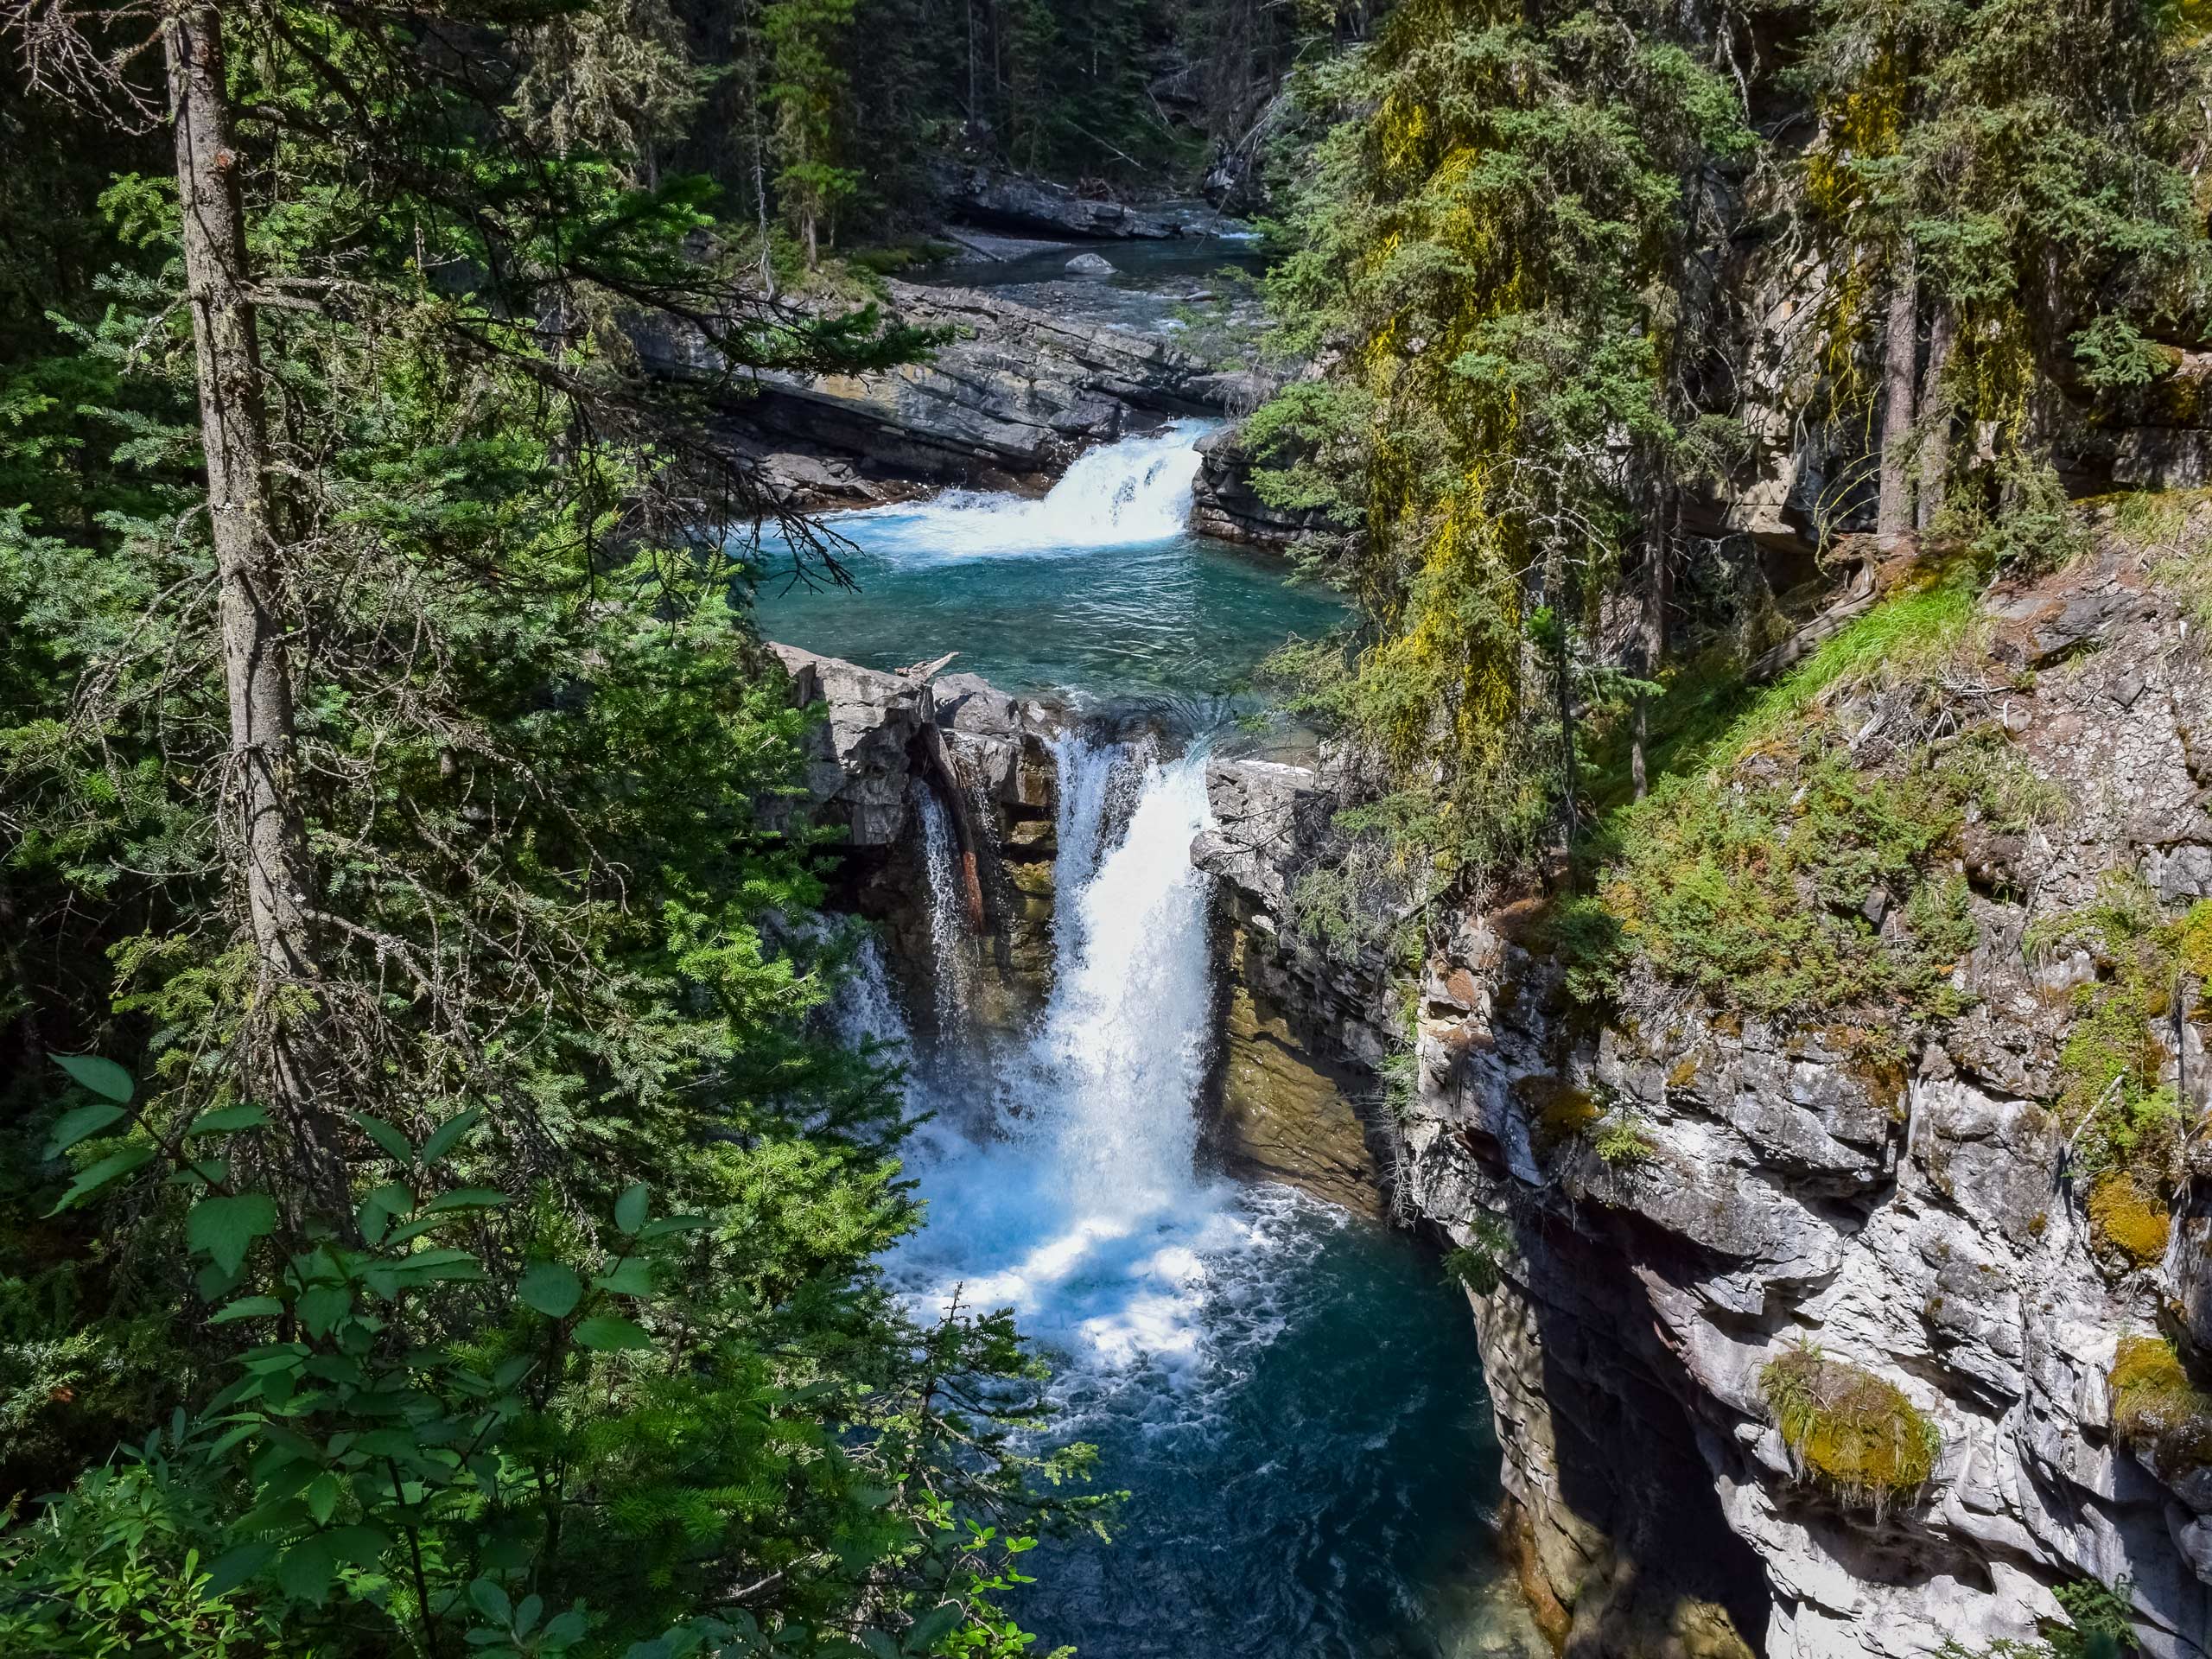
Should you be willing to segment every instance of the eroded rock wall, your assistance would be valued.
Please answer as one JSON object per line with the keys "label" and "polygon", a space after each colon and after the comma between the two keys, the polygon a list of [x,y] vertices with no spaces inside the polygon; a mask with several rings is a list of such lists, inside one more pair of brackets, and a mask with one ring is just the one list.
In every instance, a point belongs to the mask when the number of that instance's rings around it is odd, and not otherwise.
{"label": "eroded rock wall", "polygon": [[[1538,899],[1462,915],[1421,974],[1413,1097],[1390,1129],[1394,1203],[1464,1253],[1515,1509],[1509,1528],[1534,1599],[1572,1654],[1764,1652],[1773,1659],[1934,1655],[1945,1643],[2034,1638],[2070,1582],[2126,1583],[2146,1650],[2180,1659],[2212,1632],[2212,1460],[2131,1451],[2116,1432],[2108,1375],[2123,1339],[2162,1332],[2205,1349],[2212,1156],[2195,1147],[2164,1259],[2133,1265],[2094,1242],[2055,1103],[2076,991],[2098,972],[2086,950],[2040,945],[2032,928],[2090,906],[2111,871],[2133,873],[2170,907],[2212,894],[2212,670],[2187,613],[2152,575],[2156,560],[2108,541],[2100,559],[1991,596],[1986,656],[1946,683],[1936,736],[1974,728],[2065,797],[2057,822],[2012,833],[1969,815],[1953,861],[1968,881],[1974,944],[1950,974],[1965,1011],[1942,1021],[1899,1014],[1880,1044],[1853,1030],[1729,1016],[1639,969],[1602,1019],[1567,995]],[[1219,779],[1220,846],[1200,846],[1249,941],[1262,917],[1275,930],[1240,966],[1317,1048],[1342,1039],[1348,1005],[1375,1006],[1369,980],[1282,937],[1285,885],[1315,849],[1322,779],[1265,785],[1250,770]],[[1878,1508],[1808,1478],[1772,1421],[1760,1371],[1803,1342],[1897,1389],[1941,1433],[1931,1479]],[[2191,1117],[2211,1100],[2194,990],[2155,1036]],[[1889,693],[1866,691],[1837,711],[1854,761],[1876,766],[1904,714]],[[1597,1122],[1632,1124],[1636,1146],[1599,1155]]]}

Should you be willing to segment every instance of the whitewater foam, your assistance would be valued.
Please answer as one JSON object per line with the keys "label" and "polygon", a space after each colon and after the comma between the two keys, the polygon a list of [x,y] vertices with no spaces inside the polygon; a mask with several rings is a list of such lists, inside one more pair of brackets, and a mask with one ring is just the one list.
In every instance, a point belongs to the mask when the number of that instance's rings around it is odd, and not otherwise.
{"label": "whitewater foam", "polygon": [[895,563],[909,564],[991,556],[1067,556],[1106,548],[1155,543],[1186,533],[1200,458],[1196,445],[1210,423],[1183,420],[1153,435],[1127,438],[1081,454],[1043,499],[1004,493],[950,490],[922,503],[869,509],[833,516],[835,529]]}

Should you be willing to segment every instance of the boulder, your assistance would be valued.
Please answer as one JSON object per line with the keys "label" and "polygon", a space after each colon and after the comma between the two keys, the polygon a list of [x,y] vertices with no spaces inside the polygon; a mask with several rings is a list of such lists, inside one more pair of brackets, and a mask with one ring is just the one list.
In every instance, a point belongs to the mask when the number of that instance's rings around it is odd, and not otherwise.
{"label": "boulder", "polygon": [[1065,270],[1079,275],[1102,276],[1115,274],[1116,268],[1111,262],[1098,254],[1086,251],[1075,256],[1066,263]]}

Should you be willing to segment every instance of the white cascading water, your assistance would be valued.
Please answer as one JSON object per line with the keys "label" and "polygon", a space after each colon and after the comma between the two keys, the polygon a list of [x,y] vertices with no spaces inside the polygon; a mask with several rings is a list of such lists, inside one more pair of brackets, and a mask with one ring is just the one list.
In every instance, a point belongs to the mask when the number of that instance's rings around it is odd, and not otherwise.
{"label": "white cascading water", "polygon": [[919,504],[884,507],[838,516],[839,528],[858,536],[857,519],[867,519],[866,541],[871,550],[905,562],[1014,555],[1047,556],[1164,540],[1186,532],[1200,457],[1196,446],[1209,423],[1184,420],[1154,435],[1102,445],[1079,456],[1043,499],[1033,499],[1008,493],[950,491]]}
{"label": "white cascading water", "polygon": [[968,927],[957,836],[950,814],[933,790],[916,785],[917,804],[922,830],[924,861],[930,894],[930,926],[935,1010],[940,1033],[956,1030],[969,1003],[970,962],[965,942]]}
{"label": "white cascading water", "polygon": [[[1046,1008],[1027,1040],[969,1079],[970,1110],[952,1099],[913,1103],[955,1109],[921,1133],[910,1160],[928,1205],[928,1224],[889,1260],[892,1278],[919,1306],[1010,1306],[1078,1373],[1113,1372],[1140,1361],[1181,1368],[1200,1357],[1205,1300],[1227,1262],[1260,1242],[1268,1206],[1235,1203],[1233,1190],[1196,1172],[1196,1104],[1207,1060],[1212,999],[1207,886],[1188,861],[1191,840],[1208,823],[1202,754],[1160,762],[1146,747],[1099,744],[1074,734],[1058,746],[1063,817],[1054,986]],[[849,1035],[880,1036],[872,1027],[890,1003],[878,958],[862,957],[862,973],[876,982],[855,995]],[[954,871],[931,860],[933,911],[951,895]],[[1133,791],[1135,799],[1117,836],[1118,804]]]}

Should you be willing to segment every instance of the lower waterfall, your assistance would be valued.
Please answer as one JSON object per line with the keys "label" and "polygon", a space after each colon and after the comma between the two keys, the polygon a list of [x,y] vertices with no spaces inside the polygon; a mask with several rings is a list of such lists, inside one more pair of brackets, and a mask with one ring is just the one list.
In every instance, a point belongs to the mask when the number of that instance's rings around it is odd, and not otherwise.
{"label": "lower waterfall", "polygon": [[[917,1055],[913,1104],[933,1114],[909,1151],[928,1219],[884,1264],[892,1284],[920,1311],[1009,1306],[1054,1370],[1059,1435],[1098,1445],[1103,1486],[1131,1493],[1111,1545],[1088,1539],[1047,1543],[1025,1560],[1039,1580],[1011,1604],[1045,1652],[1071,1643],[1088,1659],[1287,1659],[1332,1653],[1372,1659],[1458,1659],[1542,1651],[1490,1539],[1497,1457],[1465,1307],[1406,1241],[1284,1186],[1238,1185],[1199,1167],[1198,1116],[1216,1014],[1207,887],[1187,851],[1207,817],[1203,758],[1076,734],[1058,746],[1061,809],[1053,990],[1029,1033]],[[869,948],[845,1005],[849,1035],[899,1041],[905,1034],[881,957]]]}

